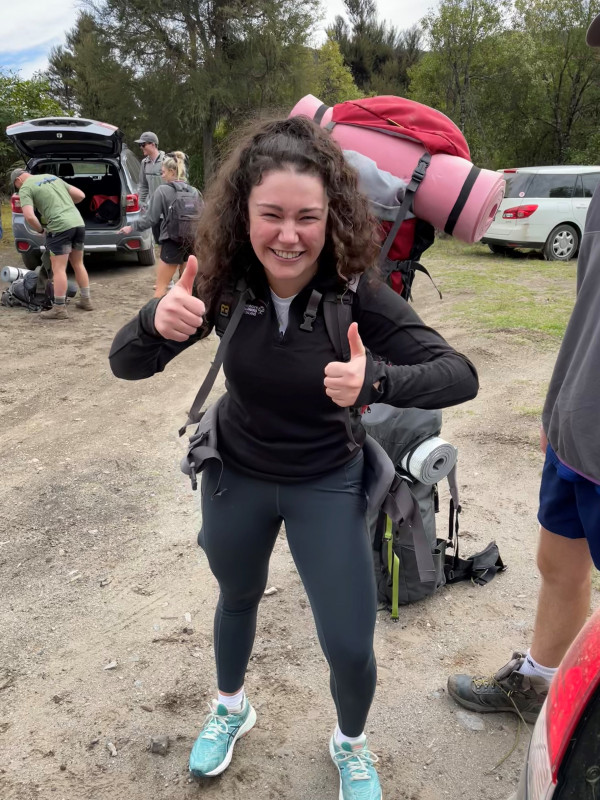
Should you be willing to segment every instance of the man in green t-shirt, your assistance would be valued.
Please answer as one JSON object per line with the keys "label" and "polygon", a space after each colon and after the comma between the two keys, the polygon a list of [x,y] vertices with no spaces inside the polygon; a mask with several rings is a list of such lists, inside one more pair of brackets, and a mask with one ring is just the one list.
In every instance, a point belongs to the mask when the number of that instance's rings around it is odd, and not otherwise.
{"label": "man in green t-shirt", "polygon": [[[84,192],[51,174],[32,174],[22,169],[15,169],[11,174],[11,183],[18,194],[26,223],[31,229],[46,235],[46,248],[50,255],[54,288],[54,303],[52,309],[40,313],[40,318],[52,320],[68,319],[66,307],[67,278],[66,271],[69,260],[74,271],[76,280],[80,290],[80,297],[75,306],[87,311],[94,310],[90,299],[89,278],[83,262],[85,227],[83,219],[75,204],[81,202],[85,196]],[[41,223],[36,214],[36,210],[40,213]]]}

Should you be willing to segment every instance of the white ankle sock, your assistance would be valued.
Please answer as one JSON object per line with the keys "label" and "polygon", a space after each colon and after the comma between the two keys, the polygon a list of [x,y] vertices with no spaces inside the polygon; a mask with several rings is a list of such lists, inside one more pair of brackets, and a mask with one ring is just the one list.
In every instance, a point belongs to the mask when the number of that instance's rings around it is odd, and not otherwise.
{"label": "white ankle sock", "polygon": [[366,736],[364,732],[358,737],[349,737],[343,734],[340,729],[339,725],[337,725],[334,734],[334,740],[339,747],[343,742],[347,742],[353,747],[356,745],[363,745],[366,741]]}
{"label": "white ankle sock", "polygon": [[225,705],[229,711],[235,712],[241,710],[243,706],[245,695],[244,686],[234,695],[224,695],[220,692],[218,692],[218,703]]}
{"label": "white ankle sock", "polygon": [[522,665],[519,670],[519,672],[525,675],[535,676],[543,678],[550,682],[551,682],[558,668],[552,668],[541,665],[534,660],[531,655],[530,650],[528,650]]}

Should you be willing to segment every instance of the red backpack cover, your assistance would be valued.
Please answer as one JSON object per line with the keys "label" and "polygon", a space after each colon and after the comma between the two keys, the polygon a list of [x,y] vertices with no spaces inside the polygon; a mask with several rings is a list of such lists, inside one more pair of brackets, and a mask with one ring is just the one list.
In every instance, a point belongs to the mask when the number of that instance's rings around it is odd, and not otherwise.
{"label": "red backpack cover", "polygon": [[[460,157],[470,161],[469,147],[460,129],[444,114],[432,108],[412,100],[395,96],[377,96],[369,98],[346,101],[333,106],[331,121],[324,127],[332,127],[337,124],[369,128],[418,143],[431,155],[442,153]],[[417,263],[423,252],[434,242],[434,229],[428,222],[412,217],[403,221],[392,243],[387,256],[388,261]],[[393,289],[407,298],[410,294],[410,284],[415,271],[410,266],[399,264],[397,269],[390,272],[387,278]],[[381,238],[384,243],[394,223],[381,220]],[[328,108],[324,104],[315,114],[315,121],[320,122]]]}

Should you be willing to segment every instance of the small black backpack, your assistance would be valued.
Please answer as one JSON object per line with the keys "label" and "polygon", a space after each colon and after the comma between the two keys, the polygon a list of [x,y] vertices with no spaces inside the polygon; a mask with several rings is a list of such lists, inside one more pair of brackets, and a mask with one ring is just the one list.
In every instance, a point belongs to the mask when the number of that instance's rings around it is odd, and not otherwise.
{"label": "small black backpack", "polygon": [[169,182],[167,185],[173,188],[175,192],[174,198],[169,207],[166,218],[166,231],[169,239],[180,245],[192,246],[196,236],[197,228],[203,207],[203,201],[199,192],[184,182]]}

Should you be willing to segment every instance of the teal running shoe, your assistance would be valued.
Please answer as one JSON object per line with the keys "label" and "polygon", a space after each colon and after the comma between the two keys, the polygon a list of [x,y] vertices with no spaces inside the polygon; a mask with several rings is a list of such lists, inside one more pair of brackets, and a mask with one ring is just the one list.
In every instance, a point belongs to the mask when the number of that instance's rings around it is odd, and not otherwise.
{"label": "teal running shoe", "polygon": [[256,721],[256,712],[245,697],[242,711],[235,713],[230,713],[225,705],[213,700],[211,706],[211,711],[206,718],[202,729],[191,751],[189,762],[189,769],[192,774],[198,777],[210,777],[218,775],[224,771],[231,762],[234,744],[252,728]]}
{"label": "teal running shoe", "polygon": [[340,778],[339,800],[381,800],[382,794],[378,776],[373,765],[378,761],[378,757],[366,748],[366,743],[353,748],[347,741],[338,746],[333,735],[329,747],[331,757],[338,769]]}

